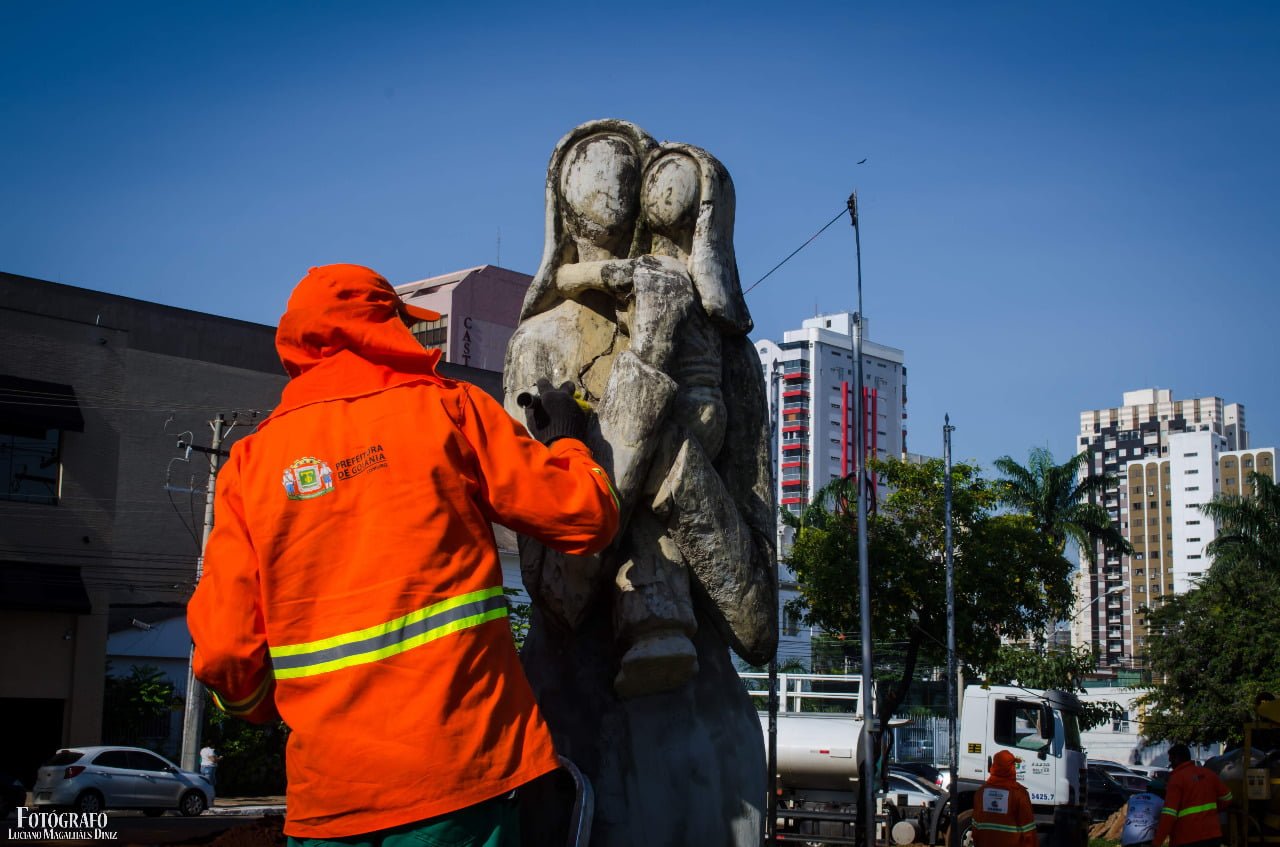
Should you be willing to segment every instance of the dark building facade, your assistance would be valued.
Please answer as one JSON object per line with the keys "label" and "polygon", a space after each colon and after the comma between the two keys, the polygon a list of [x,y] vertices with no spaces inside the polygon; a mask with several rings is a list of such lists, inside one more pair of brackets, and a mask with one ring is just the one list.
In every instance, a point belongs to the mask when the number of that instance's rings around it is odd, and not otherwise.
{"label": "dark building facade", "polygon": [[274,328],[0,272],[0,769],[30,780],[35,765],[62,744],[94,744],[100,739],[108,625],[111,618],[148,617],[158,608],[183,606],[194,585],[209,465],[207,455],[178,449],[179,439],[209,446],[212,420],[222,414],[228,430],[227,446],[249,431],[273,406],[286,379],[274,349]]}

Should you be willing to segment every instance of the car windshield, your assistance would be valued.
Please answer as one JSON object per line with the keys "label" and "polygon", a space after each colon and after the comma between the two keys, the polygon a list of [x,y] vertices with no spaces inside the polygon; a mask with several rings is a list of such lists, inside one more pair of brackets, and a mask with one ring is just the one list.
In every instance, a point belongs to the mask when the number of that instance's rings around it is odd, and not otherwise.
{"label": "car windshield", "polygon": [[64,766],[72,764],[80,760],[83,754],[81,751],[61,750],[43,764],[46,766]]}

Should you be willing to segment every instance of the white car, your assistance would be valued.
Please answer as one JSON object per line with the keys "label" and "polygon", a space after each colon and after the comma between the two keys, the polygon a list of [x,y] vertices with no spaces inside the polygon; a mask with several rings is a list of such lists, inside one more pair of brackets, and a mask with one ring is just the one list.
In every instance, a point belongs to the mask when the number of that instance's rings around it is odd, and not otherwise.
{"label": "white car", "polygon": [[895,771],[891,768],[888,778],[888,797],[906,809],[931,808],[934,802],[943,796],[942,791],[912,773]]}
{"label": "white car", "polygon": [[214,789],[201,774],[182,770],[165,758],[143,748],[111,746],[90,746],[61,749],[37,771],[37,780],[32,793],[35,807],[69,807],[81,812],[98,812],[108,809],[141,809],[148,815],[157,816],[172,808],[187,816],[198,816],[214,802]]}

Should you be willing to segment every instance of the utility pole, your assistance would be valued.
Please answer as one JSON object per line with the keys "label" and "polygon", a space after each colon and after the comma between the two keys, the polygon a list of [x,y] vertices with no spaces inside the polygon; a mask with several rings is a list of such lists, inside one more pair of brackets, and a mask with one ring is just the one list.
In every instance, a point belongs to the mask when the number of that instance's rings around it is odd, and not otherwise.
{"label": "utility pole", "polygon": [[865,740],[862,770],[862,807],[864,811],[864,846],[875,844],[875,765],[877,744],[872,744],[873,737],[874,699],[872,693],[872,660],[870,590],[867,533],[867,475],[866,470],[863,353],[863,313],[859,218],[856,191],[848,197],[847,207],[855,235],[857,283],[857,312],[854,318],[855,389],[854,396],[855,443],[855,466],[857,474],[857,550],[859,570],[860,608],[860,630],[862,657],[861,694]]}
{"label": "utility pole", "polygon": [[[767,775],[766,815],[764,832],[765,844],[770,845],[775,842],[777,823],[777,718],[779,707],[778,663],[776,646],[768,668],[769,673]],[[770,383],[771,404],[773,413],[771,423],[773,457],[780,457],[782,408],[781,388],[782,366],[781,361],[775,361],[772,368]],[[779,584],[779,559],[781,555],[781,548],[775,551],[775,585]],[[774,619],[781,628],[779,608],[775,599]],[[778,533],[776,543],[781,546],[782,534]],[[777,480],[774,480],[774,490],[778,491]],[[776,462],[770,461],[771,470]]]}
{"label": "utility pole", "polygon": [[949,774],[948,799],[950,815],[947,847],[959,847],[956,809],[957,801],[956,793],[958,753],[958,709],[957,698],[958,694],[955,631],[954,561],[953,552],[951,433],[956,429],[949,424],[949,414],[944,416],[943,430],[945,526],[946,586],[948,724],[949,728]]}
{"label": "utility pole", "polygon": [[[204,686],[195,678],[193,665],[194,649],[193,644],[189,656],[180,766],[185,770],[198,771],[198,752],[200,748],[200,733],[204,712]],[[224,415],[220,414],[210,423],[213,433],[210,448],[204,448],[178,441],[179,449],[189,449],[207,454],[209,458],[209,469],[206,490],[206,500],[200,553],[196,566],[196,584],[200,580],[203,570],[204,553],[213,527],[214,513],[215,479],[220,458],[229,455],[220,449],[223,441],[225,421]]]}

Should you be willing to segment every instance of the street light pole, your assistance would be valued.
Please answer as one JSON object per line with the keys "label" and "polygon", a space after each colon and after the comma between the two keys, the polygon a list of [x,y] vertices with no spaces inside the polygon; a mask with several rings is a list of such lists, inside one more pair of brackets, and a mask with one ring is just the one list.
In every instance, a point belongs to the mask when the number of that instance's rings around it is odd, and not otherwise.
{"label": "street light pole", "polygon": [[857,550],[859,570],[861,651],[862,655],[861,694],[865,740],[862,773],[862,807],[864,811],[864,844],[870,847],[875,841],[874,794],[876,747],[872,742],[874,707],[872,692],[872,661],[870,591],[867,532],[867,475],[866,470],[863,353],[863,316],[859,218],[856,191],[848,197],[847,205],[855,235],[857,282],[857,310],[854,321],[855,390],[854,395],[855,447],[855,467],[857,475]]}
{"label": "street light pole", "polygon": [[948,799],[950,816],[948,847],[958,847],[958,828],[955,824],[957,800],[956,791],[958,772],[958,739],[957,735],[958,699],[956,648],[955,641],[955,606],[952,505],[952,473],[951,434],[955,428],[949,424],[949,414],[944,416],[944,490],[946,581],[948,726],[949,730],[949,774]]}
{"label": "street light pole", "polygon": [[[779,699],[777,650],[776,646],[769,664],[767,778],[766,815],[764,833],[767,845],[775,841],[777,822],[777,738]],[[771,469],[780,466],[782,403],[781,391],[782,361],[774,361],[772,368],[770,385],[773,413],[771,424],[774,460],[770,464]],[[776,539],[779,548],[775,551],[775,586],[780,580],[781,532]],[[780,628],[779,610],[775,599],[775,620]],[[774,491],[779,490],[775,481]]]}

